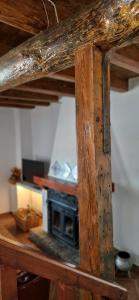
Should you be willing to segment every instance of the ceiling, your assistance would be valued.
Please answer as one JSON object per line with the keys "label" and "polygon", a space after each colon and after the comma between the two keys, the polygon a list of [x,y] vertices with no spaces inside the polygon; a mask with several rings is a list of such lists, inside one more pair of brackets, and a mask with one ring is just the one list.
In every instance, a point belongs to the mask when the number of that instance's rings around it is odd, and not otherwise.
{"label": "ceiling", "polygon": [[[57,25],[56,17],[54,8],[48,0],[17,0],[0,0],[0,56],[2,56],[6,53],[42,30],[46,29],[48,26],[45,10],[46,8],[49,18],[49,27]],[[47,106],[52,102],[57,102],[60,96],[65,95],[74,96],[75,92],[74,73],[74,67],[63,71],[56,74],[52,74],[45,78],[28,83],[18,87],[14,90],[10,90],[0,93],[0,106],[15,107],[23,107],[32,108],[38,105]],[[119,49],[111,59],[111,88],[118,91],[123,92],[128,91],[128,79],[139,76],[139,42],[136,41],[125,47]],[[64,1],[62,0],[55,0],[54,2],[57,10],[57,14],[60,22],[65,19],[71,18],[74,13],[85,8],[86,5],[90,3],[90,0],[75,0],[77,1],[69,0]],[[45,8],[43,7],[45,2]]]}

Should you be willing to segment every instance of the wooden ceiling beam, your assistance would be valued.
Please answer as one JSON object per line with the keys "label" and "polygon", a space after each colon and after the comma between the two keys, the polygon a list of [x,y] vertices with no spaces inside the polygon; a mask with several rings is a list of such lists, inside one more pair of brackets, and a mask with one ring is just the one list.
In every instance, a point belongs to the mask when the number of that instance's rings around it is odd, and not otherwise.
{"label": "wooden ceiling beam", "polygon": [[[117,75],[116,76],[112,70],[111,72],[111,89],[115,90],[116,91],[124,92],[128,91],[128,79],[126,79],[118,78]],[[57,73],[49,75],[52,76],[50,77],[59,80],[67,81],[71,82],[75,82],[75,68],[73,67],[68,69],[67,69]]]}
{"label": "wooden ceiling beam", "polygon": [[[92,3],[83,11],[77,15],[51,29],[47,31],[42,32],[11,51],[4,56],[0,58],[0,90],[2,91],[36,79],[42,78],[50,73],[55,73],[73,65],[75,52],[78,49],[88,43],[93,43],[103,51],[107,51],[115,46],[117,46],[139,34],[139,20],[137,12],[139,7],[139,3],[138,0],[122,0],[118,1],[108,0],[107,1],[99,0]],[[117,25],[117,30],[115,30],[115,22]],[[124,26],[120,25],[124,23]]]}
{"label": "wooden ceiling beam", "polygon": [[[0,37],[1,35],[0,42],[0,56],[4,55],[6,53],[13,48],[17,46],[26,40],[30,37],[30,34],[27,33],[15,28],[9,26],[3,23],[0,23]],[[60,79],[65,81],[74,82],[74,77],[75,77],[74,73],[75,73],[73,68],[69,68],[65,70],[54,74],[49,74],[49,78],[51,78]],[[134,59],[132,60],[137,60],[138,56],[138,52],[139,50],[135,44],[131,45],[120,49],[121,50],[117,52],[122,55]],[[129,67],[128,68],[127,73],[130,68],[130,65],[132,69],[132,64],[131,64],[127,66]],[[115,65],[119,63],[117,59]],[[135,64],[136,61],[132,63]],[[6,40],[5,38],[6,35]],[[113,65],[112,68],[113,70]]]}
{"label": "wooden ceiling beam", "polygon": [[57,96],[74,96],[75,94],[75,84],[70,82],[66,82],[64,81],[47,78],[48,79],[43,78],[43,79],[32,81],[23,85],[19,86],[16,87],[16,90],[20,91],[36,93],[47,94]]}
{"label": "wooden ceiling beam", "polygon": [[51,104],[48,102],[42,102],[38,100],[39,101],[34,100],[36,101],[30,100],[30,101],[28,100],[18,99],[4,98],[6,99],[0,98],[0,104],[5,105],[17,105],[32,106],[48,106]]}
{"label": "wooden ceiling beam", "polygon": [[115,91],[122,92],[127,92],[129,88],[128,81],[128,79],[122,79],[115,76],[114,72],[111,72],[111,78],[110,76],[111,85],[111,89]]}
{"label": "wooden ceiling beam", "polygon": [[[32,92],[34,95],[38,93],[43,95],[45,98],[45,93],[47,96],[47,92],[48,93],[52,95],[57,95],[58,97],[63,96],[75,97],[75,78],[73,78],[72,82],[67,82],[67,77],[65,81],[64,82],[65,76],[66,78],[66,70],[62,72],[62,76],[57,74],[57,80],[52,78],[42,79],[30,82],[15,88],[15,91],[18,91],[20,96],[21,91],[24,95],[24,93]],[[111,89],[116,90],[114,91],[124,92],[128,91],[128,80],[126,79],[121,79],[116,76],[112,71],[111,74]],[[18,97],[21,99],[21,96]],[[63,80],[59,80],[62,78]],[[49,102],[49,98],[48,96],[48,100]]]}
{"label": "wooden ceiling beam", "polygon": [[35,102],[45,102],[43,103],[50,102],[58,102],[58,96],[54,95],[53,95],[38,93],[34,92],[36,93],[25,91],[17,90],[13,89],[15,90],[8,90],[0,93],[0,100],[2,97],[2,99],[6,98],[18,100],[26,100],[31,101],[31,100]]}
{"label": "wooden ceiling beam", "polygon": [[[135,60],[137,59],[132,59],[128,57],[115,52],[116,53],[113,53],[110,59],[111,63],[116,66],[120,67],[126,70],[131,71],[137,74],[139,74],[139,61]],[[139,56],[139,53],[138,54]]]}

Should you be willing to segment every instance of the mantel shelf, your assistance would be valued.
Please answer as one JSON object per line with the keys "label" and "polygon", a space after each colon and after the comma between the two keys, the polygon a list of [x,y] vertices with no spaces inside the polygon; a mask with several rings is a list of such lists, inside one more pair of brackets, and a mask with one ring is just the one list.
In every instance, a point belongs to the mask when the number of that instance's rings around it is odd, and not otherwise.
{"label": "mantel shelf", "polygon": [[76,196],[77,194],[77,189],[78,185],[70,182],[67,182],[50,177],[43,178],[35,176],[34,177],[34,183],[38,185],[39,187],[44,188],[50,188],[58,191],[61,192],[71,195]]}
{"label": "mantel shelf", "polygon": [[[52,177],[41,178],[41,177],[34,176],[34,183],[37,185],[41,188],[50,188],[58,191],[61,192],[71,195],[77,196],[78,190],[78,185],[73,183],[56,179]],[[112,192],[116,191],[115,190],[115,185],[116,184],[112,183]]]}

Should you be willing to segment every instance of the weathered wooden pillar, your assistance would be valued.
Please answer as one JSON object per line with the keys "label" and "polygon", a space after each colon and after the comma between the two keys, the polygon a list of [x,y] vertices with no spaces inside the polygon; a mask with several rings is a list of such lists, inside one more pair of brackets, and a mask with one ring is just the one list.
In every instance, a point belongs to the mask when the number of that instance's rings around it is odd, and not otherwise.
{"label": "weathered wooden pillar", "polygon": [[[110,154],[109,115],[109,69],[105,67],[105,74],[107,78],[107,83],[103,78],[103,55],[100,50],[89,45],[76,51],[75,60],[76,102],[76,108],[77,114],[76,118],[77,122],[77,133],[78,155],[79,191],[78,189],[80,224],[80,265],[83,270],[90,272],[95,275],[107,279],[114,280],[114,266],[113,251],[112,218],[111,195],[112,184],[111,183],[111,158]],[[92,298],[85,293],[83,299],[86,300]],[[107,104],[104,110],[103,101],[103,94]],[[103,81],[108,84],[103,87]],[[98,297],[93,297],[93,299],[101,299]]]}
{"label": "weathered wooden pillar", "polygon": [[16,270],[13,269],[9,267],[4,266],[0,266],[0,300],[16,300],[18,299],[17,292],[17,277]]}

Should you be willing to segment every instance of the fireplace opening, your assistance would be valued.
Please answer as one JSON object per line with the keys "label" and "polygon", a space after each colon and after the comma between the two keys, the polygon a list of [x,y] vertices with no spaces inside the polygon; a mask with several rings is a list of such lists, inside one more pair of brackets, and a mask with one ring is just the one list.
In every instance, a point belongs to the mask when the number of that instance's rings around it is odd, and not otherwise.
{"label": "fireplace opening", "polygon": [[65,219],[64,224],[65,222],[65,234],[70,237],[72,238],[74,233],[74,227],[73,222],[71,218],[66,216]]}
{"label": "fireplace opening", "polygon": [[54,227],[56,230],[60,230],[60,213],[58,211],[54,211],[53,214],[53,223]]}
{"label": "fireplace opening", "polygon": [[78,211],[78,202],[76,197],[59,192],[57,192],[49,188],[48,193],[48,200],[47,198],[48,206],[48,230],[50,234],[70,245],[73,247],[78,248],[79,244],[79,232]]}

